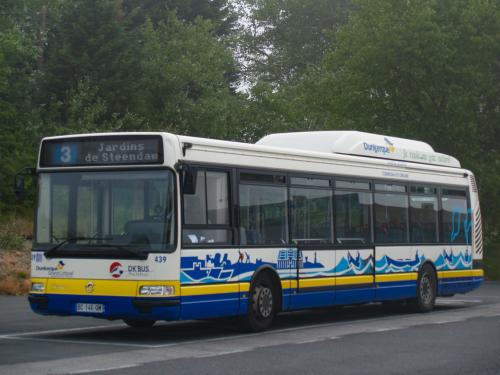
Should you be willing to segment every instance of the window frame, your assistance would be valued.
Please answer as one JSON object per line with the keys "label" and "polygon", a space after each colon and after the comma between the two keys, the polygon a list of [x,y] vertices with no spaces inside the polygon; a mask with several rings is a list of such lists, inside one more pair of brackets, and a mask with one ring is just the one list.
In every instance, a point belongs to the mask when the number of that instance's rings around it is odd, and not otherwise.
{"label": "window frame", "polygon": [[[188,163],[184,163],[190,168],[195,169],[196,173],[201,170],[205,172],[222,172],[227,173],[228,179],[228,214],[229,224],[186,224],[185,221],[184,199],[182,171],[180,174],[180,209],[181,213],[180,218],[180,237],[179,242],[182,249],[188,249],[211,248],[215,246],[223,248],[233,247],[239,243],[239,238],[236,238],[236,234],[234,228],[235,217],[234,216],[234,208],[233,189],[234,169],[223,165]],[[184,243],[183,238],[184,229],[205,230],[227,230],[231,235],[231,240],[223,243]],[[208,193],[205,189],[205,195]],[[208,206],[207,200],[205,203]]]}
{"label": "window frame", "polygon": [[[371,199],[371,203],[369,209],[370,240],[370,242],[363,244],[342,244],[337,242],[337,232],[338,231],[334,230],[334,245],[340,247],[352,247],[354,246],[359,247],[365,246],[374,247],[375,245],[374,208],[374,196],[373,192],[374,186],[374,180],[368,179],[357,178],[353,178],[348,176],[338,176],[339,178],[334,177],[333,196],[333,224],[335,229],[336,223],[337,206],[335,203],[335,192],[338,191],[346,192],[365,193],[370,195]],[[356,183],[368,183],[368,189],[354,188],[347,188],[343,187],[337,188],[337,180],[346,181],[350,181]]]}
{"label": "window frame", "polygon": [[[292,240],[292,200],[291,189],[294,188],[329,191],[330,193],[330,197],[331,209],[329,210],[331,227],[330,225],[330,240],[326,243],[322,243],[300,242],[308,245],[312,245],[320,247],[330,247],[335,245],[335,219],[334,188],[335,182],[333,176],[329,175],[312,174],[289,172],[287,178],[287,184],[288,226],[288,244],[295,244]],[[328,181],[330,186],[307,185],[292,183],[292,178],[315,179]]]}
{"label": "window frame", "polygon": [[[411,182],[407,181],[406,182],[395,180],[389,180],[373,179],[371,193],[372,191],[372,207],[373,215],[372,219],[373,227],[373,240],[375,246],[410,246],[414,245],[411,241],[410,232],[410,228],[411,224],[410,219],[410,188]],[[376,223],[375,200],[375,194],[385,194],[406,196],[407,206],[406,221],[407,225],[406,232],[406,242],[380,242],[376,240]],[[405,186],[406,190],[405,192],[392,191],[384,190],[377,190],[375,185],[392,185]]]}
{"label": "window frame", "polygon": [[[235,172],[236,180],[234,185],[235,187],[235,224],[234,229],[238,237],[237,246],[240,248],[261,248],[265,247],[270,248],[285,247],[289,247],[293,246],[290,239],[291,233],[290,198],[289,192],[290,172],[273,169],[261,168],[236,167]],[[239,189],[242,184],[244,185],[259,186],[265,186],[284,187],[286,194],[286,225],[287,235],[285,244],[241,244],[240,227],[240,216],[241,210]],[[285,177],[285,183],[279,183],[252,181],[241,180],[241,174],[245,173],[260,175],[276,175]]]}
{"label": "window frame", "polygon": [[[173,202],[175,219],[173,231],[174,235],[173,243],[163,251],[159,252],[155,252],[151,251],[150,254],[166,253],[168,254],[175,253],[181,246],[182,242],[178,235],[180,227],[182,204],[179,209],[179,203],[182,197],[181,191],[182,185],[179,180],[179,174],[177,168],[163,165],[150,165],[146,166],[138,165],[132,165],[128,166],[90,167],[68,168],[45,168],[37,170],[36,175],[37,184],[39,184],[41,176],[46,173],[62,174],[70,172],[113,172],[117,171],[124,172],[164,171],[171,171],[173,180]],[[33,245],[31,251],[45,251],[36,240],[36,233],[34,233]],[[38,221],[39,197],[37,197],[36,212],[34,219],[34,227],[36,232],[38,225]],[[89,258],[86,254],[65,254],[65,257],[72,258]],[[53,224],[51,221],[49,231],[53,234]],[[113,257],[104,255],[101,259],[112,259]],[[123,259],[133,259],[127,256],[122,256]],[[52,191],[49,198],[52,202]],[[99,222],[97,225],[101,225]],[[72,201],[76,204],[74,200]],[[51,214],[52,216],[52,207]]]}
{"label": "window frame", "polygon": [[[447,241],[444,240],[443,232],[444,228],[443,218],[442,197],[445,196],[459,198],[465,198],[467,210],[466,215],[471,208],[470,185],[465,186],[459,185],[442,184],[436,186],[438,190],[438,207],[439,213],[438,218],[439,232],[439,236],[437,245],[467,246],[472,244],[466,242],[462,243],[459,243]],[[464,191],[466,195],[443,194],[443,190],[447,190]]]}
{"label": "window frame", "polygon": [[[441,214],[441,210],[440,187],[436,185],[423,184],[419,184],[411,183],[409,186],[408,198],[409,200],[409,223],[410,235],[409,239],[411,245],[437,245],[441,244],[441,219],[440,221]],[[411,208],[412,210],[411,201],[412,196],[428,197],[432,197],[436,198],[437,202],[436,225],[436,242],[412,242],[412,231]],[[431,193],[411,192],[411,187],[419,187],[430,188],[435,189],[435,193]]]}
{"label": "window frame", "polygon": [[[426,183],[422,181],[405,181],[381,178],[367,178],[350,175],[343,175],[331,173],[311,173],[295,170],[285,170],[273,168],[244,166],[213,163],[189,162],[180,162],[191,167],[207,171],[228,172],[229,217],[230,221],[229,225],[214,225],[192,224],[187,226],[196,229],[226,229],[231,231],[232,239],[231,243],[216,243],[217,248],[262,248],[293,247],[298,245],[291,242],[291,187],[299,187],[313,189],[330,190],[332,202],[332,243],[326,244],[313,244],[316,250],[325,250],[346,249],[355,247],[360,249],[367,248],[423,245],[427,246],[458,245],[455,243],[443,242],[441,237],[442,217],[442,191],[447,189],[464,191],[468,210],[471,206],[469,185],[458,185],[442,183]],[[266,175],[279,175],[285,178],[285,183],[278,183],[242,180],[244,185],[270,186],[281,186],[286,187],[287,240],[286,244],[267,244],[249,245],[241,243],[239,223],[240,215],[239,187],[242,182],[239,176],[243,173]],[[370,207],[370,234],[371,242],[364,244],[337,244],[336,221],[335,191],[348,191],[366,193],[371,195],[372,203]],[[375,213],[375,193],[402,195],[406,195],[408,205],[407,212],[407,242],[376,242]],[[438,200],[438,216],[437,220],[438,242],[434,243],[417,243],[411,241],[411,195],[435,196]],[[179,244],[182,249],[214,248],[213,243],[195,244],[182,244],[182,231],[186,226],[184,222],[184,196],[182,192],[182,178],[180,178],[180,235]],[[301,178],[315,178],[330,181],[330,187],[323,186],[292,184],[292,177]],[[337,188],[336,180],[369,183],[369,189],[343,188]],[[406,192],[375,190],[375,184],[401,185],[406,187]],[[411,186],[423,186],[436,189],[436,194],[420,193],[411,193]]]}

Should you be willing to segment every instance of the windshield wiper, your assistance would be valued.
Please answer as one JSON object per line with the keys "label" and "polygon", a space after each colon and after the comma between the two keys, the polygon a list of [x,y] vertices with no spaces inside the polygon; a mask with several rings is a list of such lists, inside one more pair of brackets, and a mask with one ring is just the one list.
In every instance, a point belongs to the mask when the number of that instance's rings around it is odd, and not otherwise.
{"label": "windshield wiper", "polygon": [[82,240],[86,240],[97,239],[93,237],[68,237],[54,246],[45,251],[44,254],[46,258],[50,258],[56,255],[58,249],[59,249],[63,246],[71,242]]}
{"label": "windshield wiper", "polygon": [[[52,247],[46,250],[44,254],[46,258],[50,258],[54,257],[58,255],[58,250],[65,245],[71,242],[78,241],[104,240],[107,238],[85,237],[69,237]],[[147,259],[148,255],[144,251],[136,250],[126,245],[106,244],[99,244],[94,247],[99,248],[111,248],[116,249],[120,251],[125,252],[137,258],[142,260]]]}
{"label": "windshield wiper", "polygon": [[139,259],[144,260],[148,258],[148,254],[144,252],[139,250],[136,250],[126,245],[103,244],[100,244],[99,247],[114,248],[118,249],[118,250],[126,252],[132,255],[133,255]]}

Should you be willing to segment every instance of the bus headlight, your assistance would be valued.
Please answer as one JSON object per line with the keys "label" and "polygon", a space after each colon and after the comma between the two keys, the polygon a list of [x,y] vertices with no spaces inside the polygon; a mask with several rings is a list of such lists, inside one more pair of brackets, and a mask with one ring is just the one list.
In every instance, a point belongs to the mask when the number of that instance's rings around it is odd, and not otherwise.
{"label": "bus headlight", "polygon": [[45,284],[43,283],[37,282],[33,282],[31,285],[31,292],[38,293],[43,293],[45,290]]}
{"label": "bus headlight", "polygon": [[139,290],[139,294],[142,295],[146,295],[153,296],[151,295],[160,296],[167,296],[174,295],[175,293],[175,287],[173,286],[161,286],[153,285],[151,286],[141,286]]}

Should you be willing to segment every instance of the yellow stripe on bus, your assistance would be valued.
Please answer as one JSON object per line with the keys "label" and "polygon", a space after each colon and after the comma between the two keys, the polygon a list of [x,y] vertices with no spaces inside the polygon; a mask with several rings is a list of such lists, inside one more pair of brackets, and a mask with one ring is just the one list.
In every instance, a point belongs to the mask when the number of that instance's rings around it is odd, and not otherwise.
{"label": "yellow stripe on bus", "polygon": [[[368,284],[373,283],[373,275],[361,275],[359,276],[348,276],[332,277],[314,278],[310,278],[300,279],[300,288],[306,288],[323,287],[344,285]],[[281,280],[282,289],[297,288],[297,280],[293,279],[289,280]]]}
{"label": "yellow stripe on bus", "polygon": [[450,278],[471,277],[483,277],[484,275],[484,270],[480,269],[474,269],[470,270],[454,270],[442,271],[438,271],[438,277],[441,278]]}
{"label": "yellow stripe on bus", "polygon": [[[174,286],[175,293],[172,297],[181,295],[186,296],[249,292],[250,282],[203,285],[185,285],[181,286],[179,281],[121,280],[70,279],[46,278],[32,278],[31,283],[42,283],[46,286],[43,292],[30,292],[37,294],[51,294],[112,296],[135,297],[139,296],[139,290],[141,286],[156,285],[163,285]],[[347,276],[300,279],[300,288],[309,288],[347,285],[368,284],[373,282],[373,275],[360,275],[358,276]],[[405,273],[379,274],[375,275],[375,283],[418,280],[418,272],[407,272]],[[484,270],[479,269],[461,270],[438,271],[438,279],[469,277],[484,277]],[[292,289],[297,288],[297,279],[286,279],[281,281],[282,289]],[[89,283],[93,283],[93,287],[89,288]],[[140,297],[149,297],[144,295]]]}
{"label": "yellow stripe on bus", "polygon": [[418,273],[414,272],[410,272],[408,273],[402,273],[382,274],[378,274],[375,276],[375,280],[377,283],[384,282],[407,281],[416,280],[418,279]]}
{"label": "yellow stripe on bus", "polygon": [[310,278],[300,279],[299,284],[299,288],[307,288],[322,287],[335,286],[336,278],[334,277],[327,277],[323,278]]}
{"label": "yellow stripe on bus", "polygon": [[194,286],[185,285],[181,286],[181,295],[183,296],[206,295],[213,294],[236,293],[240,292],[240,287],[239,283],[229,283],[225,284],[203,285],[192,285]]}
{"label": "yellow stripe on bus", "polygon": [[[169,281],[163,280],[159,281],[143,280],[113,280],[79,279],[61,279],[55,278],[41,279],[33,278],[31,282],[43,282],[45,285],[45,293],[50,294],[82,295],[134,297],[139,296],[139,288],[143,286],[150,286],[154,285],[167,286],[174,286],[175,290],[175,294],[169,296],[179,296],[179,281]],[[150,297],[145,295],[141,295],[141,297]],[[152,297],[159,297],[153,295]]]}
{"label": "yellow stripe on bus", "polygon": [[337,277],[336,280],[336,285],[347,285],[364,284],[368,284],[373,283],[373,276],[371,275],[362,275],[360,276],[353,276]]}

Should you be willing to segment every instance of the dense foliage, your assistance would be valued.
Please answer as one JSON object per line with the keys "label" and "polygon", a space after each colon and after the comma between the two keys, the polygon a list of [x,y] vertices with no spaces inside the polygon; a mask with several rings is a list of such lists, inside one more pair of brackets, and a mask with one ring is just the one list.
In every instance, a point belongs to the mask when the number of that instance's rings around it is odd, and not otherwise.
{"label": "dense foliage", "polygon": [[37,146],[41,137],[54,134],[102,131],[162,130],[194,135],[246,141],[254,141],[269,132],[326,129],[356,129],[428,141],[438,151],[456,156],[464,166],[475,172],[480,185],[488,252],[499,251],[500,233],[500,147],[500,0],[189,0],[5,0],[0,3],[0,207],[4,216],[15,208],[11,185],[15,170],[35,162]]}

